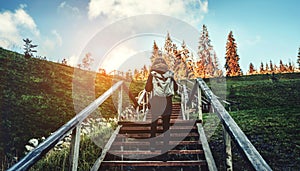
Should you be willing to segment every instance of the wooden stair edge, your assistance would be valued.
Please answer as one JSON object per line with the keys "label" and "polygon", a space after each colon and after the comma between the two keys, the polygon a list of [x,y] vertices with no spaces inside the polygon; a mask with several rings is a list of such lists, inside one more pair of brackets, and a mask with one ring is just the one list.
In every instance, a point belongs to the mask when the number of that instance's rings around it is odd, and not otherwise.
{"label": "wooden stair edge", "polygon": [[188,161],[152,161],[104,161],[103,160],[102,165],[107,166],[151,166],[149,167],[154,166],[194,166],[207,165],[207,162],[204,160],[190,160]]}
{"label": "wooden stair edge", "polygon": [[[117,141],[119,142],[114,142],[113,145],[117,145],[119,146],[126,145],[124,146],[129,145],[133,145],[137,146],[150,145],[150,142],[145,142],[147,141],[141,142],[142,141],[138,142],[125,142]],[[201,145],[202,143],[199,141],[169,141],[169,144],[172,145],[193,145],[197,144]],[[161,144],[156,144],[159,145],[163,145],[163,142],[159,143]]]}
{"label": "wooden stair edge", "polygon": [[[140,126],[145,125],[150,125],[151,123],[151,121],[147,120],[149,121],[120,121],[119,120],[118,125],[142,125]],[[176,119],[172,119],[171,118],[170,123],[179,124],[189,124],[194,123],[194,124],[203,122],[200,120],[188,120]],[[161,123],[161,121],[157,122],[160,123]]]}
{"label": "wooden stair edge", "polygon": [[[118,150],[113,150],[109,151],[111,154],[118,155],[159,155],[164,154],[160,151],[162,150],[156,150],[152,152],[153,151],[147,150],[138,150],[140,151],[134,150],[126,150],[122,151]],[[202,150],[171,150],[166,153],[170,154],[202,154],[205,152]]]}

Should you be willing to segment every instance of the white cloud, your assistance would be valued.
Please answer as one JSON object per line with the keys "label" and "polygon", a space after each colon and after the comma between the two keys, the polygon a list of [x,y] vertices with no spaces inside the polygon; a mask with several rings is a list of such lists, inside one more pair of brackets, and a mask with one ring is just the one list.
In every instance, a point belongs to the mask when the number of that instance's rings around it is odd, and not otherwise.
{"label": "white cloud", "polygon": [[56,48],[62,46],[62,42],[63,42],[61,37],[59,33],[58,34],[57,30],[52,30],[51,33],[53,36],[48,37],[44,37],[42,42],[41,43],[39,50],[40,53],[44,55],[48,55],[51,51],[56,50]]}
{"label": "white cloud", "polygon": [[81,17],[79,8],[78,8],[74,6],[72,6],[65,1],[63,1],[57,8],[58,12],[59,12],[65,15],[70,15],[76,17]]}
{"label": "white cloud", "polygon": [[17,25],[25,27],[29,29],[37,36],[39,35],[39,30],[38,30],[36,25],[33,19],[30,15],[25,12],[23,8],[20,8],[15,11],[14,16],[15,23],[17,23]]}
{"label": "white cloud", "polygon": [[67,59],[67,64],[71,66],[76,67],[77,64],[81,62],[77,61],[79,60],[79,57],[75,55],[73,55]]}
{"label": "white cloud", "polygon": [[249,40],[246,40],[246,44],[249,45],[255,45],[261,42],[261,36],[257,35],[256,37]]}
{"label": "white cloud", "polygon": [[110,1],[102,0],[90,0],[88,8],[88,16],[91,21],[99,16],[104,16],[112,20],[115,20],[136,15],[147,14],[161,14],[176,17],[184,20],[190,22],[197,22],[202,20],[204,14],[208,12],[208,1],[206,0],[203,1],[199,0],[154,0],[150,1],[130,0],[123,1],[121,0]]}
{"label": "white cloud", "polygon": [[136,51],[126,46],[121,46],[117,47],[107,55],[102,63],[101,62],[100,68],[103,68],[108,72],[115,70],[118,70],[126,61],[127,60],[132,56],[137,53]]}
{"label": "white cloud", "polygon": [[54,41],[56,41],[58,46],[62,46],[62,39],[60,35],[57,31],[58,30],[52,30],[52,34],[54,35],[56,40]]}
{"label": "white cloud", "polygon": [[23,4],[20,7],[13,12],[9,11],[5,11],[1,13],[0,14],[0,38],[1,36],[0,45],[1,47],[10,49],[14,46],[18,46],[21,47],[23,42],[22,43],[22,38],[23,38],[29,34],[31,34],[36,37],[40,34],[35,23],[33,19],[24,9],[27,6]]}
{"label": "white cloud", "polygon": [[203,2],[200,0],[199,1],[200,7],[200,11],[204,13],[208,13],[208,0],[203,0]]}

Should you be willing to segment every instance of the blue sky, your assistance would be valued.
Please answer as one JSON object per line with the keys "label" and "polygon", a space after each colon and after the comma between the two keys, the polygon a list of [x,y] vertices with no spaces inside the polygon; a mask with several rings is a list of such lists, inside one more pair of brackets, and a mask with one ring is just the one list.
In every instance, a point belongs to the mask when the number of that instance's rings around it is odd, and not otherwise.
{"label": "blue sky", "polygon": [[[161,14],[173,17],[186,22],[192,26],[200,32],[203,24],[207,25],[211,42],[219,59],[220,65],[224,67],[225,48],[228,34],[232,30],[236,41],[240,58],[240,64],[244,73],[248,70],[249,63],[252,62],[257,69],[261,62],[265,63],[271,60],[278,65],[280,58],[285,63],[291,62],[296,63],[297,56],[300,45],[300,15],[299,11],[300,1],[296,0],[289,0],[285,1],[279,0],[207,0],[166,0],[162,1],[158,0],[149,1],[133,0],[122,1],[122,0],[111,1],[99,0],[76,0],[60,1],[20,0],[8,1],[0,0],[0,46],[9,49],[22,52],[22,39],[27,37],[33,40],[34,43],[39,45],[37,49],[40,56],[46,56],[53,61],[60,61],[64,58],[67,58],[70,64],[75,65],[79,62],[84,50],[89,43],[103,28],[107,28],[112,24],[128,17],[144,14]],[[121,63],[120,56],[125,54],[137,57],[139,47],[145,51],[145,48],[151,51],[153,40],[157,41],[159,46],[163,46],[163,39],[154,36],[152,37],[147,36],[144,40],[136,39],[143,43],[134,43],[139,44],[136,48],[131,47],[133,43],[126,42],[111,51],[111,53],[104,57],[99,57],[107,60],[100,60],[103,64],[97,64],[109,70],[113,70],[113,64]],[[149,20],[138,24],[155,24]],[[103,44],[99,44],[99,49],[105,49]],[[194,37],[198,41],[200,35]],[[173,34],[175,40],[178,34]],[[173,29],[166,28],[165,32]]]}

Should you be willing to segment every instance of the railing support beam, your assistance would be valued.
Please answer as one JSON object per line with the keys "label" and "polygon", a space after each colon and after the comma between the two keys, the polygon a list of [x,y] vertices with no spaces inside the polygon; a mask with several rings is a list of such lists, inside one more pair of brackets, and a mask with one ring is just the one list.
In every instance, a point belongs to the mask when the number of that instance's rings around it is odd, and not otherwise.
{"label": "railing support beam", "polygon": [[198,82],[194,83],[197,85],[197,94],[198,100],[197,98],[198,104],[198,119],[202,121],[203,121],[202,110],[202,101],[201,94],[201,90],[198,84]]}
{"label": "railing support beam", "polygon": [[120,118],[122,111],[122,102],[123,90],[123,86],[121,86],[119,91],[118,98],[118,120],[120,120]]}
{"label": "railing support beam", "polygon": [[233,171],[232,156],[231,140],[230,135],[229,135],[224,127],[225,126],[222,126],[223,130],[224,147],[226,160],[225,161],[226,171]]}
{"label": "railing support beam", "polygon": [[72,133],[72,137],[70,151],[71,149],[70,158],[70,164],[69,171],[77,171],[78,165],[79,152],[80,144],[80,136],[81,128],[81,124],[80,124],[74,129],[73,129]]}

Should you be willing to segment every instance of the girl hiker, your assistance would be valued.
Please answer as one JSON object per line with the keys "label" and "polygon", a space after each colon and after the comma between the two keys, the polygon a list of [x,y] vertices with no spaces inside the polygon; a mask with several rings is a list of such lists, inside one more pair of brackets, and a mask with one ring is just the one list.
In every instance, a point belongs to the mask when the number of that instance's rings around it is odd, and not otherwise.
{"label": "girl hiker", "polygon": [[154,60],[151,68],[149,76],[146,83],[145,90],[148,92],[152,92],[152,97],[150,100],[150,109],[152,116],[151,130],[151,134],[150,147],[151,151],[155,151],[155,136],[157,131],[158,117],[161,116],[162,118],[162,123],[164,135],[164,144],[162,149],[168,150],[169,146],[170,133],[169,129],[170,125],[170,117],[172,110],[172,97],[177,90],[178,90],[178,86],[176,82],[173,77],[174,73],[170,71],[166,62],[163,58],[159,57]]}

